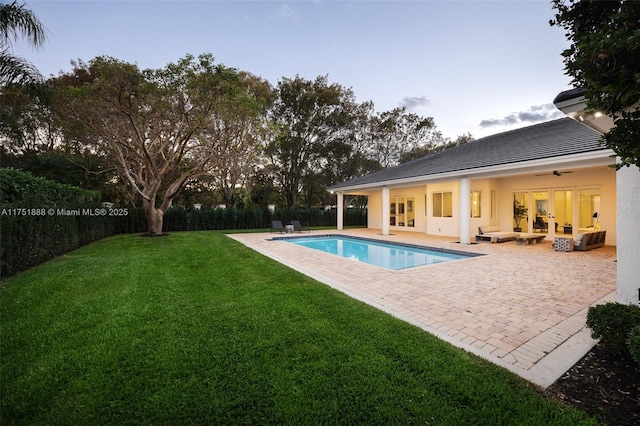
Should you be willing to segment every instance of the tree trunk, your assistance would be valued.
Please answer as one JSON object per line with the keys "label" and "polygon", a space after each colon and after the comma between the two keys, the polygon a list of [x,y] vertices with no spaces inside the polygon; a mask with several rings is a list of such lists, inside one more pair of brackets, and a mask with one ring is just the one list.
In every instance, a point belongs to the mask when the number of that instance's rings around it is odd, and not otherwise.
{"label": "tree trunk", "polygon": [[163,223],[164,212],[160,209],[156,208],[151,202],[144,200],[143,203],[144,210],[147,221],[147,228],[149,236],[157,236],[162,235],[162,231]]}

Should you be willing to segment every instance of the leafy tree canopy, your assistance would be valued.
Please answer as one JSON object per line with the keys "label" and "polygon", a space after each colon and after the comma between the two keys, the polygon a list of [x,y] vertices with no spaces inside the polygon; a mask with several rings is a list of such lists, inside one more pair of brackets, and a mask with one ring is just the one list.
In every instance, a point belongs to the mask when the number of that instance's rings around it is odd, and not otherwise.
{"label": "leafy tree canopy", "polygon": [[159,70],[139,70],[138,66],[107,57],[97,57],[87,64],[79,63],[72,74],[63,74],[52,82],[56,89],[55,109],[67,139],[76,139],[107,155],[137,195],[142,199],[150,234],[162,234],[163,216],[187,182],[205,175],[215,167],[219,152],[217,135],[211,135],[212,124],[233,107],[246,103],[247,94],[236,70],[214,64],[212,55],[201,55],[197,58],[188,56]]}
{"label": "leafy tree canopy", "polygon": [[631,165],[640,166],[640,2],[628,0],[606,1],[582,0],[552,0],[552,6],[556,10],[555,19],[549,24],[564,28],[571,46],[563,52],[566,74],[570,76],[574,85],[586,89],[587,106],[589,110],[605,113],[614,119],[615,126],[603,138],[605,145],[615,151],[619,158],[618,168]]}
{"label": "leafy tree canopy", "polygon": [[326,164],[326,147],[344,137],[344,132],[352,117],[351,111],[355,108],[355,97],[352,91],[337,84],[330,84],[326,76],[321,76],[312,81],[297,76],[292,79],[285,78],[278,83],[277,92],[278,96],[272,114],[272,119],[277,130],[277,135],[267,148],[267,153],[278,170],[277,175],[287,206],[295,207],[298,203],[298,196],[304,187],[303,180],[307,181]]}

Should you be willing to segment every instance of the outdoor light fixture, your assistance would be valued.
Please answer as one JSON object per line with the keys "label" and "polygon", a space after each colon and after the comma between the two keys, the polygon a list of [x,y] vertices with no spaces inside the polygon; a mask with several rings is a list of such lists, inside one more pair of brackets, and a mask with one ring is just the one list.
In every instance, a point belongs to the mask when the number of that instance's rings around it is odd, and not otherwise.
{"label": "outdoor light fixture", "polygon": [[613,119],[601,111],[589,111],[586,105],[587,101],[586,96],[586,89],[582,88],[578,88],[560,93],[553,101],[555,106],[569,117],[585,125],[602,134],[606,133],[614,126]]}

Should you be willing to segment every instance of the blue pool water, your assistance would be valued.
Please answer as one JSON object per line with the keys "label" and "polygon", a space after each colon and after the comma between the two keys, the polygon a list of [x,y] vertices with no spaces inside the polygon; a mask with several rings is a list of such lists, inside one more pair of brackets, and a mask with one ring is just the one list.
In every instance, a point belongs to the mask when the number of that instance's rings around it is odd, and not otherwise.
{"label": "blue pool water", "polygon": [[331,236],[288,238],[285,241],[336,255],[392,270],[396,270],[448,261],[476,256],[475,254],[437,249],[422,248],[415,246],[408,246],[358,238],[330,235]]}

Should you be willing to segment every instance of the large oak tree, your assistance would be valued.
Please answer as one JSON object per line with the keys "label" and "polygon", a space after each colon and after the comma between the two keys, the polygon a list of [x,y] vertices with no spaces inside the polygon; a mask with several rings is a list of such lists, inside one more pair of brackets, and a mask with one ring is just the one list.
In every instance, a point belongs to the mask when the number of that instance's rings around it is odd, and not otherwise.
{"label": "large oak tree", "polygon": [[246,103],[247,91],[242,91],[238,71],[215,63],[211,55],[202,55],[197,58],[188,56],[161,69],[140,70],[136,65],[108,57],[97,57],[89,62],[76,64],[72,73],[61,75],[52,81],[56,89],[56,110],[60,116],[67,138],[78,139],[109,156],[121,175],[142,200],[150,236],[161,234],[164,214],[188,181],[207,174],[215,168],[218,155],[216,135],[209,132],[218,118],[216,112],[224,106]]}

